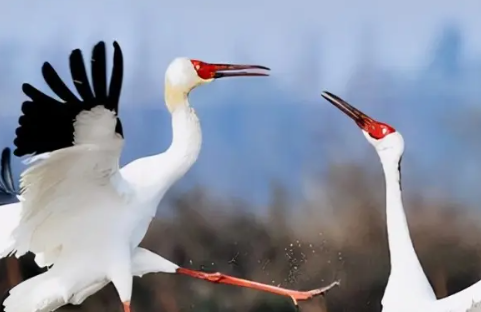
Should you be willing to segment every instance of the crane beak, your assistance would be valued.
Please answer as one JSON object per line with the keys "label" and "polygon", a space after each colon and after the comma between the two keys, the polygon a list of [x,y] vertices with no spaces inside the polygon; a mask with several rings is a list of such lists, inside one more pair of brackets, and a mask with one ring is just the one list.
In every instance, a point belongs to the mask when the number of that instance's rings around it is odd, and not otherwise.
{"label": "crane beak", "polygon": [[208,64],[212,71],[212,77],[215,79],[227,77],[253,76],[269,76],[269,74],[264,72],[253,72],[247,70],[253,70],[270,71],[270,68],[264,66],[258,65],[246,65],[224,64]]}
{"label": "crane beak", "polygon": [[332,104],[347,115],[349,117],[354,120],[357,125],[364,131],[368,133],[373,139],[379,140],[384,138],[388,135],[397,131],[393,127],[389,125],[375,120],[370,117],[348,103],[337,96],[329,92],[325,91],[326,92],[322,92],[322,96]]}
{"label": "crane beak", "polygon": [[321,95],[333,105],[353,120],[359,127],[365,131],[369,131],[368,127],[372,124],[378,122],[373,119],[356,108],[339,97],[327,91],[323,91]]}
{"label": "crane beak", "polygon": [[354,120],[359,127],[363,130],[368,131],[368,126],[373,123],[377,123],[376,121],[365,114],[345,101],[339,97],[329,92],[325,91],[321,95],[328,101],[336,107],[343,112],[349,117]]}

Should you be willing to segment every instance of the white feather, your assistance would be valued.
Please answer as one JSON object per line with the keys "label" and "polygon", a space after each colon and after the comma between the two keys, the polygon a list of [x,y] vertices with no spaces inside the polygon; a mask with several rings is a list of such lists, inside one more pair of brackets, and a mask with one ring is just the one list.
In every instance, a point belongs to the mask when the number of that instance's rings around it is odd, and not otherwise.
{"label": "white feather", "polygon": [[[88,216],[92,217],[97,213],[93,207],[98,205],[93,200],[100,202],[104,200],[119,205],[122,199],[116,187],[126,183],[119,177],[116,184],[111,184],[112,176],[120,176],[118,171],[120,154],[124,141],[111,130],[110,133],[97,123],[107,124],[111,128],[116,119],[109,110],[98,110],[79,115],[75,126],[77,145],[50,153],[48,157],[39,158],[27,169],[22,173],[20,186],[22,190],[23,207],[18,227],[13,231],[13,236],[16,241],[16,253],[18,257],[29,251],[36,253],[43,252],[49,252],[60,249],[65,242],[74,238],[64,234],[74,231],[81,233],[87,230],[78,221]],[[100,137],[95,138],[92,132],[86,128],[97,130]],[[116,210],[111,209],[111,215]],[[122,194],[126,193],[123,187]]]}
{"label": "white feather", "polygon": [[42,153],[44,154],[40,154],[30,157],[28,157],[21,162],[26,165],[31,165],[38,161],[44,160],[48,158],[50,154],[51,153]]}
{"label": "white feather", "polygon": [[67,303],[68,297],[65,296],[66,292],[63,282],[49,271],[48,272],[41,274],[21,283],[12,289],[9,295],[4,302],[5,312],[30,312],[34,311],[39,312],[48,312],[53,311]]}
{"label": "white feather", "polygon": [[[21,176],[21,184],[23,201],[18,204],[17,213],[4,218],[11,226],[7,235],[0,234],[0,239],[6,237],[5,255],[13,251],[18,257],[29,251],[36,253],[35,261],[40,266],[54,265],[47,273],[49,277],[26,281],[27,286],[19,287],[9,298],[7,310],[37,312],[67,303],[78,304],[110,282],[114,282],[122,300],[129,300],[133,275],[141,276],[150,272],[175,272],[178,266],[157,255],[137,247],[143,238],[155,213],[158,203],[172,183],[181,177],[195,161],[200,150],[201,136],[199,121],[187,103],[172,114],[174,137],[172,145],[165,153],[136,160],[119,171],[118,163],[123,141],[118,135],[111,131],[110,141],[105,132],[101,136],[101,143],[93,139],[94,134],[79,127],[96,127],[84,122],[78,124],[77,145],[50,153],[48,157],[36,160]],[[32,288],[45,288],[41,285],[53,286],[51,291],[37,290],[28,301],[20,302]],[[43,297],[48,303],[38,302]],[[71,272],[82,272],[72,276]]]}
{"label": "white feather", "polygon": [[15,242],[12,234],[16,227],[19,225],[22,208],[21,202],[0,206],[0,257],[4,257],[10,254],[14,246]]}
{"label": "white feather", "polygon": [[[132,275],[141,277],[145,274],[150,273],[162,272],[167,273],[175,273],[179,266],[158,255],[151,252],[143,248],[138,247],[133,251],[132,262]],[[95,282],[80,291],[75,292],[75,293],[69,301],[70,304],[80,304],[91,295],[95,293],[109,283],[109,279],[103,279],[103,280]]]}

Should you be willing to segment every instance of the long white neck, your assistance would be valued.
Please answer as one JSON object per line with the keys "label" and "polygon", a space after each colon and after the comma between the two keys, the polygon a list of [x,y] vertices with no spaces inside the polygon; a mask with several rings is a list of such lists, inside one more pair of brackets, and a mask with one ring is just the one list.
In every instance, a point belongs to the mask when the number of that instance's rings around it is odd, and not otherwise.
{"label": "long white neck", "polygon": [[414,297],[418,299],[436,299],[435,295],[425,275],[414,248],[410,235],[407,221],[402,201],[399,162],[394,159],[384,159],[380,154],[385,177],[386,185],[386,212],[388,239],[390,255],[391,272],[388,284],[383,301],[387,299],[399,300],[392,297],[403,298],[400,300],[407,300],[405,296]]}
{"label": "long white neck", "polygon": [[162,163],[163,162],[168,164],[168,168],[164,168],[169,174],[171,183],[173,183],[183,176],[190,169],[197,159],[202,145],[202,134],[200,122],[193,108],[191,108],[186,97],[185,101],[185,105],[179,106],[172,112],[172,129],[173,137],[171,145],[163,155]]}
{"label": "long white neck", "polygon": [[[133,184],[137,191],[139,197],[151,202],[158,204],[167,190],[188,171],[198,158],[202,143],[202,134],[199,120],[195,112],[190,106],[188,100],[186,93],[185,96],[176,97],[176,105],[166,102],[172,116],[172,142],[168,149],[163,153],[148,157],[138,159],[125,167],[122,171],[122,175]],[[173,100],[166,96],[166,101]],[[152,139],[155,139],[155,133]]]}

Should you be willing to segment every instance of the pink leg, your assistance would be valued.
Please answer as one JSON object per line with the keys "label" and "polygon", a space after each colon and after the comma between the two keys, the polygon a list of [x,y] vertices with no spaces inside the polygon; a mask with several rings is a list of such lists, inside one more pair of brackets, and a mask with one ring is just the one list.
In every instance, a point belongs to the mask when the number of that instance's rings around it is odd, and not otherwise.
{"label": "pink leg", "polygon": [[335,286],[339,285],[339,281],[334,282],[325,287],[307,291],[299,291],[282,288],[247,280],[234,277],[220,273],[209,273],[182,268],[177,269],[177,273],[208,281],[214,283],[226,284],[255,289],[280,295],[290,297],[296,306],[298,301],[308,300],[316,296],[322,295]]}

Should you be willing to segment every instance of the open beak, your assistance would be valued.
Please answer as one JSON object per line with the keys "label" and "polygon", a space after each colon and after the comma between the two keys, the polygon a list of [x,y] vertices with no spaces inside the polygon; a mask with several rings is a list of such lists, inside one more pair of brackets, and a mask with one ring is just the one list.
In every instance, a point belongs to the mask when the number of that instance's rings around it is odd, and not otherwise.
{"label": "open beak", "polygon": [[364,130],[367,131],[368,126],[373,123],[377,122],[371,118],[339,97],[329,92],[325,91],[321,95],[328,101],[336,107],[343,112],[349,117],[354,120],[359,127]]}
{"label": "open beak", "polygon": [[[245,65],[223,64],[210,64],[213,75],[214,80],[215,79],[227,77],[253,76],[269,76],[269,74],[262,71],[270,71],[270,68],[264,66],[258,65]],[[251,71],[248,70],[260,70],[262,72]]]}

